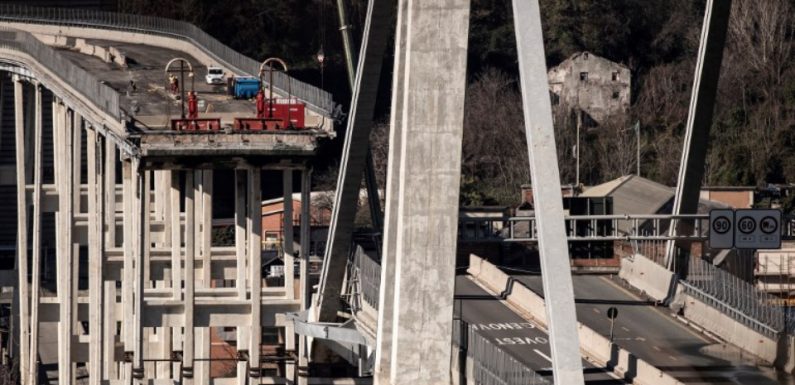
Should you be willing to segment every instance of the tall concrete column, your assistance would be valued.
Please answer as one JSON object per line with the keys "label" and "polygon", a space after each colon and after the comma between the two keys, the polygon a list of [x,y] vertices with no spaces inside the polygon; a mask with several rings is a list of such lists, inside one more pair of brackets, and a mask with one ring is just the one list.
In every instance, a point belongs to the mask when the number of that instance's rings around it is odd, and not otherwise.
{"label": "tall concrete column", "polygon": [[182,375],[185,385],[191,385],[195,383],[193,370],[194,364],[194,337],[195,271],[194,267],[195,255],[195,240],[194,236],[195,221],[194,217],[195,213],[195,194],[194,173],[190,170],[186,172],[185,181],[185,254],[184,289],[183,293],[184,311],[183,356],[182,369]]}
{"label": "tall concrete column", "polygon": [[87,166],[88,188],[88,215],[89,227],[88,231],[89,247],[89,355],[87,364],[89,368],[89,380],[91,384],[100,385],[102,378],[102,334],[103,314],[102,310],[103,290],[104,237],[103,229],[104,223],[103,191],[104,181],[104,170],[102,166],[102,152],[104,148],[95,131],[93,128],[87,130]]}
{"label": "tall concrete column", "polygon": [[389,148],[385,197],[386,207],[384,224],[381,269],[381,278],[379,294],[379,305],[375,354],[374,377],[377,384],[388,384],[390,379],[390,364],[392,340],[392,331],[394,312],[396,250],[397,234],[397,213],[399,209],[400,202],[398,198],[400,185],[399,174],[403,144],[402,143],[402,114],[405,89],[403,79],[405,72],[406,50],[406,30],[408,1],[398,1],[394,62],[393,83],[391,106]]}
{"label": "tall concrete column", "polygon": [[[301,170],[301,204],[300,227],[300,263],[299,267],[301,310],[305,310],[311,306],[311,291],[309,269],[311,241],[311,178],[312,172],[311,168],[306,168]],[[308,349],[306,336],[300,335],[298,339],[299,349],[298,354],[297,383],[300,385],[306,385],[308,372]]]}
{"label": "tall concrete column", "polygon": [[144,304],[143,297],[145,286],[145,267],[144,259],[147,248],[148,219],[150,215],[148,211],[149,192],[148,185],[149,180],[146,176],[147,172],[142,170],[140,166],[140,160],[132,157],[132,200],[131,207],[133,215],[130,219],[133,223],[131,236],[133,247],[134,272],[133,295],[133,313],[132,332],[132,371],[133,383],[137,385],[144,384],[144,339],[143,318]]}
{"label": "tall concrete column", "polygon": [[72,166],[72,177],[74,182],[73,201],[73,209],[74,213],[81,213],[81,199],[80,199],[82,171],[81,165],[82,145],[82,132],[81,128],[82,118],[72,109],[71,122],[66,122],[67,126],[71,123],[73,139],[72,142],[72,154],[73,159]]}
{"label": "tall concrete column", "polygon": [[583,384],[583,376],[571,273],[564,219],[551,104],[548,87],[546,60],[544,50],[540,10],[538,0],[513,0],[514,19],[518,54],[526,136],[528,147],[531,175],[536,210],[535,214],[538,228],[538,245],[541,263],[543,285],[549,330],[554,379],[557,385],[570,385]]}
{"label": "tall concrete column", "polygon": [[337,316],[350,247],[362,178],[369,150],[369,138],[372,126],[373,113],[376,100],[384,53],[389,39],[390,29],[385,27],[391,20],[394,10],[394,0],[372,0],[370,4],[362,36],[361,53],[354,83],[352,102],[346,132],[328,238],[323,264],[318,299],[318,320],[326,322],[335,322]]}
{"label": "tall concrete column", "polygon": [[17,254],[18,288],[16,294],[19,312],[19,368],[21,382],[26,384],[30,382],[28,378],[29,371],[30,337],[30,291],[28,277],[28,209],[26,188],[27,184],[26,171],[27,167],[25,154],[26,152],[23,83],[16,75],[13,82],[14,89],[15,136],[17,199]]}
{"label": "tall concrete column", "polygon": [[[196,240],[197,252],[201,256],[202,266],[198,287],[207,288],[211,287],[211,240],[212,212],[213,170],[197,170],[195,182],[197,186],[196,209],[196,219],[198,223],[196,230]],[[198,327],[195,332],[195,354],[197,359],[194,370],[195,382],[202,385],[210,383],[210,364],[208,360],[210,353],[210,327]]]}
{"label": "tall concrete column", "polygon": [[182,258],[182,234],[180,202],[180,171],[172,171],[170,177],[170,187],[169,198],[171,202],[169,216],[166,220],[171,223],[170,227],[171,231],[171,277],[172,298],[177,301],[181,301],[182,289],[182,274],[181,270]]}
{"label": "tall concrete column", "polygon": [[42,89],[39,84],[35,84],[34,89],[34,155],[34,189],[32,202],[33,210],[32,241],[32,259],[31,312],[30,324],[31,326],[29,368],[28,379],[30,384],[34,385],[38,384],[38,347],[40,287],[41,261],[41,231],[42,227],[41,204],[43,155],[42,140]]}
{"label": "tall concrete column", "polygon": [[[137,166],[135,170],[130,159],[125,159],[122,165],[122,180],[124,213],[123,218],[123,248],[124,252],[123,261],[121,291],[122,313],[122,334],[123,350],[125,355],[132,355],[134,350],[133,319],[134,315],[133,288],[134,279],[135,225],[137,213],[134,206],[135,195],[134,186],[137,182]],[[132,383],[132,366],[124,363],[122,367],[121,379],[127,383]]]}
{"label": "tall concrete column", "polygon": [[103,380],[118,380],[117,365],[117,359],[115,352],[117,313],[116,291],[116,282],[109,280],[104,282],[103,325],[103,339],[102,364]]}
{"label": "tall concrete column", "polygon": [[262,284],[261,253],[262,249],[261,238],[262,223],[261,218],[261,169],[254,167],[249,170],[248,177],[248,216],[247,221],[249,244],[249,260],[251,293],[250,297],[251,309],[251,320],[249,345],[249,363],[250,371],[249,375],[251,383],[256,383],[261,376],[261,337],[262,333],[261,318],[261,289]]}
{"label": "tall concrete column", "polygon": [[295,299],[294,276],[294,234],[293,211],[293,169],[283,170],[283,222],[282,226],[283,232],[284,277],[284,283],[287,299]]}
{"label": "tall concrete column", "polygon": [[[248,248],[247,237],[247,218],[248,214],[247,197],[246,170],[238,169],[235,172],[235,236],[236,258],[236,287],[238,295],[238,300],[246,300],[247,296],[247,252]],[[248,331],[249,327],[240,325],[236,329],[237,351],[249,351],[250,348]],[[237,364],[236,378],[238,385],[245,385],[248,383],[247,362],[240,360]]]}
{"label": "tall concrete column", "polygon": [[106,138],[105,161],[105,207],[106,222],[105,243],[108,248],[112,248],[116,247],[116,221],[115,217],[116,211],[116,168],[118,151],[114,143],[110,138]]}
{"label": "tall concrete column", "polygon": [[246,198],[247,194],[246,183],[246,170],[235,170],[235,234],[236,260],[236,287],[238,295],[238,299],[245,300],[247,292],[247,269],[246,265],[247,257],[247,213]]}
{"label": "tall concrete column", "polygon": [[470,4],[469,0],[453,0],[442,3],[431,0],[409,1],[406,28],[406,58],[402,82],[395,87],[404,87],[402,109],[392,114],[402,114],[401,147],[399,174],[398,207],[387,207],[397,218],[394,310],[391,353],[391,381],[392,385],[409,384],[451,384],[450,363],[460,175],[468,37],[468,27]]}
{"label": "tall concrete column", "polygon": [[[680,166],[672,211],[672,215],[696,214],[709,144],[709,134],[712,123],[718,85],[731,9],[732,0],[708,0],[706,6],[692,92]],[[672,221],[670,232],[690,233],[694,225],[691,221]],[[667,245],[667,262],[669,270],[673,268],[676,247],[672,240]],[[681,247],[688,246],[682,243]]]}
{"label": "tall concrete column", "polygon": [[59,383],[65,385],[72,383],[73,375],[71,359],[73,308],[73,248],[72,243],[73,203],[74,183],[72,166],[73,136],[68,127],[66,119],[66,108],[60,103],[53,101],[53,123],[54,135],[60,136],[54,164],[58,171],[60,179],[57,185],[59,201],[56,231],[57,291],[59,307],[58,338],[58,369]]}

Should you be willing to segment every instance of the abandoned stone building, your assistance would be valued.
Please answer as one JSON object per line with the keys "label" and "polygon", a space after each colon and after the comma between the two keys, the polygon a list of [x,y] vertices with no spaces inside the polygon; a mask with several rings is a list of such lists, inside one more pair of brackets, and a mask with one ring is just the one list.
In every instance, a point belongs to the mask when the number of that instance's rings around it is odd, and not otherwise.
{"label": "abandoned stone building", "polygon": [[557,66],[547,71],[554,108],[567,108],[576,111],[582,111],[585,122],[593,125],[597,125],[613,115],[625,112],[629,107],[630,102],[631,74],[629,68],[622,64],[611,61],[588,52],[580,52],[573,55]]}

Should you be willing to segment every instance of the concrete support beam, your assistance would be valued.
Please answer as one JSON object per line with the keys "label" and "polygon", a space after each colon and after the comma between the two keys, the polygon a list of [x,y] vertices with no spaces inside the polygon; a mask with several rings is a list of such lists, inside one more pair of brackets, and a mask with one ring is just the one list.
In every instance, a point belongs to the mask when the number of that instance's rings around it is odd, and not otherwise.
{"label": "concrete support beam", "polygon": [[113,140],[105,140],[106,147],[105,152],[105,187],[104,191],[105,195],[105,223],[107,224],[105,228],[105,243],[106,247],[111,248],[116,247],[116,228],[115,224],[116,204],[116,167],[118,151]]}
{"label": "concrete support beam", "polygon": [[183,357],[181,374],[184,379],[184,385],[191,385],[195,383],[193,378],[194,358],[194,317],[195,271],[194,267],[195,253],[195,192],[194,173],[188,170],[185,174],[185,252],[184,293],[183,298],[184,310]]}
{"label": "concrete support beam", "polygon": [[[197,251],[201,258],[202,264],[201,275],[197,287],[202,288],[209,288],[211,283],[211,244],[212,210],[213,170],[195,170],[196,176],[195,182],[197,186],[196,220],[198,225],[196,229],[196,239]],[[210,362],[206,359],[210,358],[210,327],[198,327],[195,332],[195,353],[196,359],[194,367],[195,384],[210,384]]]}
{"label": "concrete support beam", "polygon": [[71,361],[73,320],[73,253],[72,237],[73,209],[73,145],[72,141],[74,137],[67,122],[67,114],[65,106],[53,101],[53,129],[54,135],[59,137],[54,164],[59,175],[58,191],[59,197],[59,206],[56,218],[56,248],[57,292],[59,305],[58,340],[58,376],[60,384],[65,385],[73,383],[73,374]]}
{"label": "concrete support beam", "polygon": [[168,221],[171,223],[170,228],[172,229],[171,236],[171,256],[172,290],[173,294],[172,298],[176,301],[180,301],[182,292],[182,275],[181,271],[182,257],[182,246],[180,200],[180,171],[172,171],[170,183],[170,209]]}
{"label": "concrete support beam", "polygon": [[87,129],[87,172],[89,192],[88,206],[89,228],[89,360],[87,364],[89,368],[89,382],[94,385],[100,385],[102,378],[102,361],[103,288],[104,238],[104,193],[103,143],[98,138],[95,130]]}
{"label": "concrete support beam", "polygon": [[248,173],[248,216],[247,221],[249,244],[249,259],[251,294],[250,298],[251,310],[251,318],[249,354],[249,376],[252,383],[258,382],[261,375],[261,337],[262,333],[261,318],[261,300],[260,296],[262,284],[261,253],[262,249],[261,238],[261,170],[257,168],[251,168]]}
{"label": "concrete support beam", "polygon": [[294,241],[293,202],[293,169],[283,170],[283,222],[282,226],[283,234],[284,277],[284,284],[288,299],[295,299],[294,276]]}
{"label": "concrete support beam", "polygon": [[104,314],[103,335],[103,350],[102,354],[103,358],[102,366],[103,376],[103,380],[118,380],[117,359],[115,352],[117,338],[116,331],[117,316],[116,287],[116,281],[104,281],[104,295],[103,310]]}
{"label": "concrete support beam", "polygon": [[[300,226],[300,263],[299,267],[301,310],[307,310],[311,305],[311,291],[309,269],[309,262],[311,242],[311,225],[310,221],[311,217],[311,169],[303,169],[301,172],[301,203]],[[307,383],[308,367],[308,349],[306,336],[300,335],[298,343],[299,345],[298,350],[297,384],[304,385]]]}
{"label": "concrete support beam", "polygon": [[[702,181],[704,176],[705,164],[709,143],[709,133],[712,123],[718,85],[732,2],[731,0],[708,0],[706,5],[692,92],[680,166],[672,211],[672,215],[696,214]],[[671,232],[686,233],[694,224],[690,221],[678,221],[671,224]],[[673,269],[675,251],[674,242],[668,242],[667,246],[668,268]]]}
{"label": "concrete support beam", "polygon": [[513,6],[525,125],[529,156],[538,230],[538,245],[541,263],[544,294],[550,306],[546,307],[549,330],[554,379],[556,384],[576,385],[584,383],[580,353],[573,289],[563,211],[551,105],[549,94],[546,62],[544,51],[541,17],[538,0],[513,0]]}
{"label": "concrete support beam", "polygon": [[236,258],[236,286],[238,294],[238,299],[245,300],[247,293],[247,270],[246,266],[247,248],[247,233],[246,228],[247,224],[246,220],[247,216],[246,195],[246,170],[235,170],[235,236]]}
{"label": "concrete support beam", "polygon": [[[123,347],[125,355],[132,354],[134,341],[133,330],[134,305],[133,300],[134,265],[135,235],[134,228],[137,214],[134,210],[135,191],[133,187],[137,182],[137,170],[134,170],[131,160],[125,160],[122,165],[124,214],[125,220],[123,224],[124,233],[123,242],[124,250],[121,295],[122,309],[122,331]],[[132,375],[131,366],[123,363],[122,380],[128,383],[132,383]]]}
{"label": "concrete support beam", "polygon": [[381,268],[381,274],[375,355],[374,376],[378,384],[389,384],[391,364],[392,329],[394,313],[396,249],[397,235],[397,216],[400,206],[399,192],[400,182],[400,167],[403,148],[402,137],[402,115],[404,96],[405,89],[403,79],[405,73],[406,51],[406,32],[408,16],[408,1],[398,1],[395,47],[392,97],[391,108],[389,146],[386,189],[385,193],[386,207],[384,226]]}
{"label": "concrete support beam", "polygon": [[386,0],[372,0],[368,9],[368,15],[365,24],[351,107],[342,155],[332,215],[319,292],[318,316],[320,321],[334,322],[339,308],[339,299],[343,285],[347,259],[349,255],[353,226],[358,204],[360,187],[369,149],[369,138],[383,58],[389,36],[390,29],[383,27],[390,23],[394,12],[394,1]]}
{"label": "concrete support beam", "polygon": [[39,84],[35,84],[34,121],[34,189],[32,203],[33,209],[32,242],[32,259],[31,312],[30,323],[31,327],[29,364],[28,383],[34,385],[38,384],[38,343],[39,321],[38,322],[40,295],[41,253],[41,201],[43,157],[42,139],[42,90]]}
{"label": "concrete support beam", "polygon": [[150,178],[151,172],[141,170],[138,158],[132,158],[132,165],[135,182],[133,187],[134,191],[134,227],[133,231],[134,245],[135,276],[134,293],[133,348],[133,384],[140,385],[148,383],[144,379],[144,343],[145,337],[143,325],[144,302],[143,298],[147,277],[148,264],[147,259],[149,248],[149,204],[150,198],[149,189],[151,180]]}
{"label": "concrete support beam", "polygon": [[466,0],[453,0],[442,3],[430,0],[409,1],[406,34],[406,56],[402,82],[394,87],[404,87],[402,109],[391,113],[402,115],[401,152],[399,168],[399,205],[387,206],[387,212],[397,217],[394,313],[391,353],[391,384],[451,384],[450,364],[454,285],[457,236],[461,153],[463,126],[470,2]]}
{"label": "concrete support beam", "polygon": [[26,163],[26,151],[23,82],[16,76],[13,81],[14,87],[14,99],[16,167],[17,199],[17,261],[18,283],[16,295],[18,303],[19,315],[19,367],[21,383],[30,383],[28,377],[29,372],[30,320],[30,291],[28,277],[28,209],[26,187],[27,183],[26,170],[30,165]]}

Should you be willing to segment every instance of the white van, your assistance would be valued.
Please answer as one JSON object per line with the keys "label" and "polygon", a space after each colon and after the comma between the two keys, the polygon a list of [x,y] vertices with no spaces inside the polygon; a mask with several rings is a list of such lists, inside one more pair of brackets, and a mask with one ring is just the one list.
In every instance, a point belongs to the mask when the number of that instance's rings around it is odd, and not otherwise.
{"label": "white van", "polygon": [[225,83],[223,68],[210,66],[207,70],[206,78],[206,83],[210,85],[223,84]]}

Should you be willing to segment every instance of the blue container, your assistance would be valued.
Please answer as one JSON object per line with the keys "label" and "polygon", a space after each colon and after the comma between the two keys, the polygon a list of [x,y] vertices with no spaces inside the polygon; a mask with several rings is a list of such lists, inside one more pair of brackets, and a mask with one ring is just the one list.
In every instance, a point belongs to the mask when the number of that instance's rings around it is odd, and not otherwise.
{"label": "blue container", "polygon": [[255,97],[257,93],[260,89],[260,82],[258,78],[252,77],[236,77],[234,81],[234,97],[240,99],[249,99]]}

